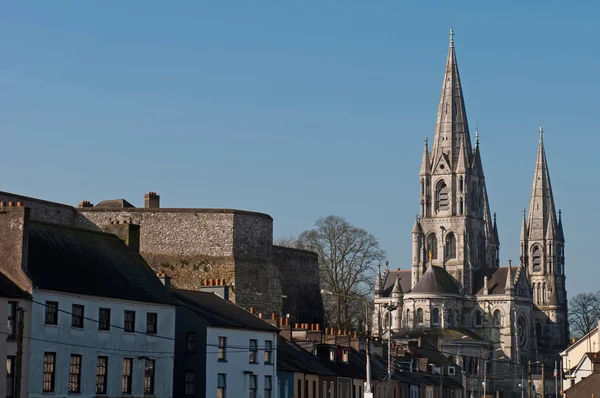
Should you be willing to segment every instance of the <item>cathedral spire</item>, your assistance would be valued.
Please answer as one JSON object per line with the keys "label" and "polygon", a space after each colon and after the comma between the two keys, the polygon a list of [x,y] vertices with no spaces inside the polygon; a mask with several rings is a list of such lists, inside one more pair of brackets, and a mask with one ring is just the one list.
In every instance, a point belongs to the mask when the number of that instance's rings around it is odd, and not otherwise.
{"label": "cathedral spire", "polygon": [[540,134],[538,150],[532,188],[529,210],[528,230],[528,240],[544,240],[549,227],[554,230],[555,225],[547,225],[550,223],[555,223],[556,217],[553,195],[543,140],[543,129],[541,125],[539,130]]}
{"label": "cathedral spire", "polygon": [[467,171],[468,163],[467,153],[465,147],[465,141],[464,134],[460,136],[460,144],[459,151],[458,160],[456,168],[456,173],[464,174]]}
{"label": "cathedral spire", "polygon": [[460,79],[455,50],[453,37],[454,33],[452,29],[450,31],[450,40],[442,87],[439,104],[432,150],[432,159],[435,164],[443,153],[447,154],[453,168],[458,158],[460,142],[460,136],[464,134],[466,148],[469,155],[472,153],[465,104]]}
{"label": "cathedral spire", "polygon": [[429,139],[425,138],[424,145],[424,151],[422,159],[422,163],[420,171],[420,175],[422,176],[429,175],[431,170],[431,166],[430,161],[428,146],[428,140]]}
{"label": "cathedral spire", "polygon": [[382,295],[383,291],[383,287],[381,269],[381,264],[379,264],[378,267],[378,272],[375,287],[375,296],[378,297]]}
{"label": "cathedral spire", "polygon": [[505,290],[507,294],[509,294],[513,291],[514,287],[513,279],[512,274],[512,267],[511,260],[509,260],[509,263],[507,273],[507,277],[505,285]]}
{"label": "cathedral spire", "polygon": [[522,220],[522,225],[520,239],[522,242],[527,240],[528,233],[526,215],[526,209],[523,209],[522,212],[523,213]]}

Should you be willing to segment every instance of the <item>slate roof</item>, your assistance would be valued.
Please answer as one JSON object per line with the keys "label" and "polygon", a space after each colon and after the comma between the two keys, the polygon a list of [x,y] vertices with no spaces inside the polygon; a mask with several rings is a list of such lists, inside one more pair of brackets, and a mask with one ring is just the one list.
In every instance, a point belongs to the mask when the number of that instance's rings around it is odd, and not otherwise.
{"label": "slate roof", "polygon": [[98,203],[95,207],[96,208],[136,208],[131,203],[124,199],[114,199],[110,200],[105,200]]}
{"label": "slate roof", "polygon": [[565,395],[568,397],[592,397],[600,391],[600,374],[594,373],[584,378],[579,382],[575,384],[571,387],[565,390]]}
{"label": "slate roof", "polygon": [[[484,277],[488,276],[488,294],[505,294],[506,283],[509,267],[501,267],[497,268],[483,268],[479,269],[474,272],[474,293],[479,296],[484,294],[483,290],[484,284]],[[514,280],[518,267],[511,267],[511,275]]]}
{"label": "slate roof", "polygon": [[210,326],[214,326],[230,328],[257,330],[272,332],[278,332],[278,328],[272,325],[239,306],[213,293],[188,290],[172,289],[171,293],[176,300],[206,320]]}
{"label": "slate roof", "polygon": [[436,266],[430,266],[413,288],[411,292],[414,293],[428,293],[451,294],[461,294],[454,283],[452,277],[443,268]]}
{"label": "slate roof", "polygon": [[0,297],[10,298],[17,299],[30,299],[33,297],[29,293],[24,291],[4,274],[0,272]]}
{"label": "slate roof", "polygon": [[27,271],[34,287],[41,289],[111,298],[171,305],[176,304],[169,292],[140,255],[115,235],[101,232],[71,228],[37,222],[29,222],[28,235]]}
{"label": "slate roof", "polygon": [[400,284],[403,293],[407,293],[411,291],[412,283],[412,272],[409,270],[390,270],[386,279],[385,284],[383,290],[383,296],[387,297],[391,296],[392,290],[397,278],[400,278]]}
{"label": "slate roof", "polygon": [[287,341],[282,337],[278,336],[277,357],[277,364],[278,370],[323,375],[336,376],[336,374],[328,369],[319,359],[295,343]]}
{"label": "slate roof", "polygon": [[393,335],[393,340],[412,339],[416,339],[420,337],[428,339],[433,339],[435,338],[442,339],[446,342],[458,341],[462,342],[473,341],[484,341],[477,334],[465,328],[450,329],[434,328],[427,328],[421,327],[411,328],[405,327]]}

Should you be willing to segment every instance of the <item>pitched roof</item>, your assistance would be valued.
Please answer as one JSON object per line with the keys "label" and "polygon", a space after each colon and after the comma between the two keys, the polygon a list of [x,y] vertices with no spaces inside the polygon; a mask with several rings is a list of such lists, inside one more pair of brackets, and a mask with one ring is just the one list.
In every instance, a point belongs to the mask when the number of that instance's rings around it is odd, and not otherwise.
{"label": "pitched roof", "polygon": [[569,397],[591,397],[595,393],[597,394],[600,389],[600,374],[594,373],[589,376],[582,379],[582,380],[566,390],[565,395]]}
{"label": "pitched roof", "polygon": [[171,293],[178,302],[196,313],[207,321],[209,325],[230,328],[257,330],[273,332],[277,332],[279,329],[239,306],[212,293],[206,292],[176,289],[172,289]]}
{"label": "pitched roof", "polygon": [[392,340],[415,339],[421,337],[428,339],[442,339],[446,342],[458,341],[463,342],[484,341],[478,335],[465,328],[450,329],[417,327],[412,329],[412,327],[402,329],[392,336]]}
{"label": "pitched roof", "polygon": [[475,294],[479,296],[484,294],[483,290],[484,286],[484,279],[487,275],[488,279],[487,285],[488,287],[488,294],[500,294],[504,295],[506,287],[507,277],[510,268],[513,281],[517,271],[517,267],[500,267],[498,268],[481,268],[475,271],[474,275],[473,286]]}
{"label": "pitched roof", "polygon": [[95,208],[132,208],[136,207],[134,206],[126,200],[124,199],[114,199],[110,200],[106,200],[102,201],[95,206]]}
{"label": "pitched roof", "polygon": [[24,291],[16,284],[5,275],[0,272],[0,297],[19,299],[20,298],[26,299],[30,299],[33,297],[29,293]]}
{"label": "pitched roof", "polygon": [[430,266],[413,288],[411,292],[414,293],[429,293],[452,294],[459,294],[459,291],[452,278],[445,269],[437,266]]}
{"label": "pitched roof", "polygon": [[31,221],[28,228],[28,244],[27,271],[34,287],[48,290],[128,300],[174,305],[175,302],[167,290],[141,256],[115,235],[101,232],[71,228]]}
{"label": "pitched roof", "polygon": [[280,336],[278,337],[277,356],[277,366],[278,370],[283,370],[287,371],[308,373],[313,374],[335,376],[336,374],[330,370],[317,358],[294,342],[289,342]]}
{"label": "pitched roof", "polygon": [[387,276],[383,290],[383,296],[386,297],[391,296],[392,291],[395,283],[398,278],[400,278],[400,286],[403,293],[407,293],[411,291],[412,283],[412,272],[409,270],[390,270],[387,275]]}

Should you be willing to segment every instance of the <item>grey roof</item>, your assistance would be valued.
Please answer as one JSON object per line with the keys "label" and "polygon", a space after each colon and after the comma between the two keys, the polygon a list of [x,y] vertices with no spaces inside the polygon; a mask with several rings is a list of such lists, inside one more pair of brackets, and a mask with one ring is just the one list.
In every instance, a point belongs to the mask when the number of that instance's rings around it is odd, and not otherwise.
{"label": "grey roof", "polygon": [[278,335],[277,358],[277,368],[280,370],[295,372],[299,372],[322,375],[335,376],[336,374],[327,368],[318,357],[316,357],[304,349],[294,342],[287,341],[282,337]]}
{"label": "grey roof", "polygon": [[102,201],[95,206],[97,208],[132,208],[136,207],[134,206],[126,200],[124,199],[114,199],[110,200],[106,200]]}
{"label": "grey roof", "polygon": [[390,270],[387,275],[387,276],[383,290],[383,297],[390,297],[395,283],[398,278],[400,279],[400,286],[403,293],[407,293],[411,291],[412,281],[412,272],[409,270]]}
{"label": "grey roof", "polygon": [[34,287],[48,290],[136,301],[175,305],[175,302],[167,290],[141,256],[115,235],[101,232],[71,228],[31,221],[28,225],[28,236],[27,271]]}
{"label": "grey roof", "polygon": [[517,271],[517,267],[500,267],[498,268],[482,268],[475,271],[474,275],[473,286],[475,294],[479,296],[484,294],[483,290],[484,286],[484,278],[488,276],[488,294],[505,294],[506,285],[509,268],[511,268],[511,273],[513,282]]}
{"label": "grey roof", "polygon": [[231,328],[257,330],[275,332],[279,329],[239,306],[212,293],[188,290],[172,289],[171,293],[180,304],[184,305],[207,321],[209,325]]}
{"label": "grey roof", "polygon": [[0,272],[0,297],[19,299],[19,298],[28,299],[32,298],[31,294],[23,290],[16,284],[4,274]]}
{"label": "grey roof", "polygon": [[430,266],[413,288],[411,292],[414,293],[428,293],[451,294],[460,294],[451,276],[443,268],[436,266]]}
{"label": "grey roof", "polygon": [[446,329],[440,328],[427,328],[420,326],[422,327],[409,328],[407,327],[403,328],[393,335],[392,340],[398,340],[415,339],[421,337],[428,339],[441,339],[446,342],[459,341],[457,342],[480,341],[484,341],[477,334],[465,328]]}

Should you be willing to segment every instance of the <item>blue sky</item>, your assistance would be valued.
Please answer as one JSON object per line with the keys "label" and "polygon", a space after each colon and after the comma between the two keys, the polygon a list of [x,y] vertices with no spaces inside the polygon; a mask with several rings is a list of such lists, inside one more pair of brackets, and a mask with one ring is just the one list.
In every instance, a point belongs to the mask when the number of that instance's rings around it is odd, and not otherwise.
{"label": "blue sky", "polygon": [[95,1],[5,2],[0,20],[0,121],[2,165],[0,189],[72,204],[84,199],[94,202],[119,196],[141,206],[145,191],[158,191],[164,207],[230,207],[270,213],[274,218],[275,237],[301,233],[319,217],[335,213],[375,234],[388,254],[391,267],[406,269],[410,263],[410,232],[418,204],[418,176],[424,136],[432,137],[448,42],[448,30],[452,23],[471,131],[478,123],[483,160],[492,211],[498,213],[503,266],[510,257],[517,263],[521,209],[528,206],[538,139],[538,125],[543,119],[547,152],[556,203],[563,211],[566,240],[568,294],[598,290],[599,262],[594,248],[600,237],[598,222],[600,190],[595,178],[597,165],[600,51],[596,24],[600,6],[594,2],[481,2],[345,2],[311,1],[206,2],[188,1],[166,2],[148,1],[117,2]]}

